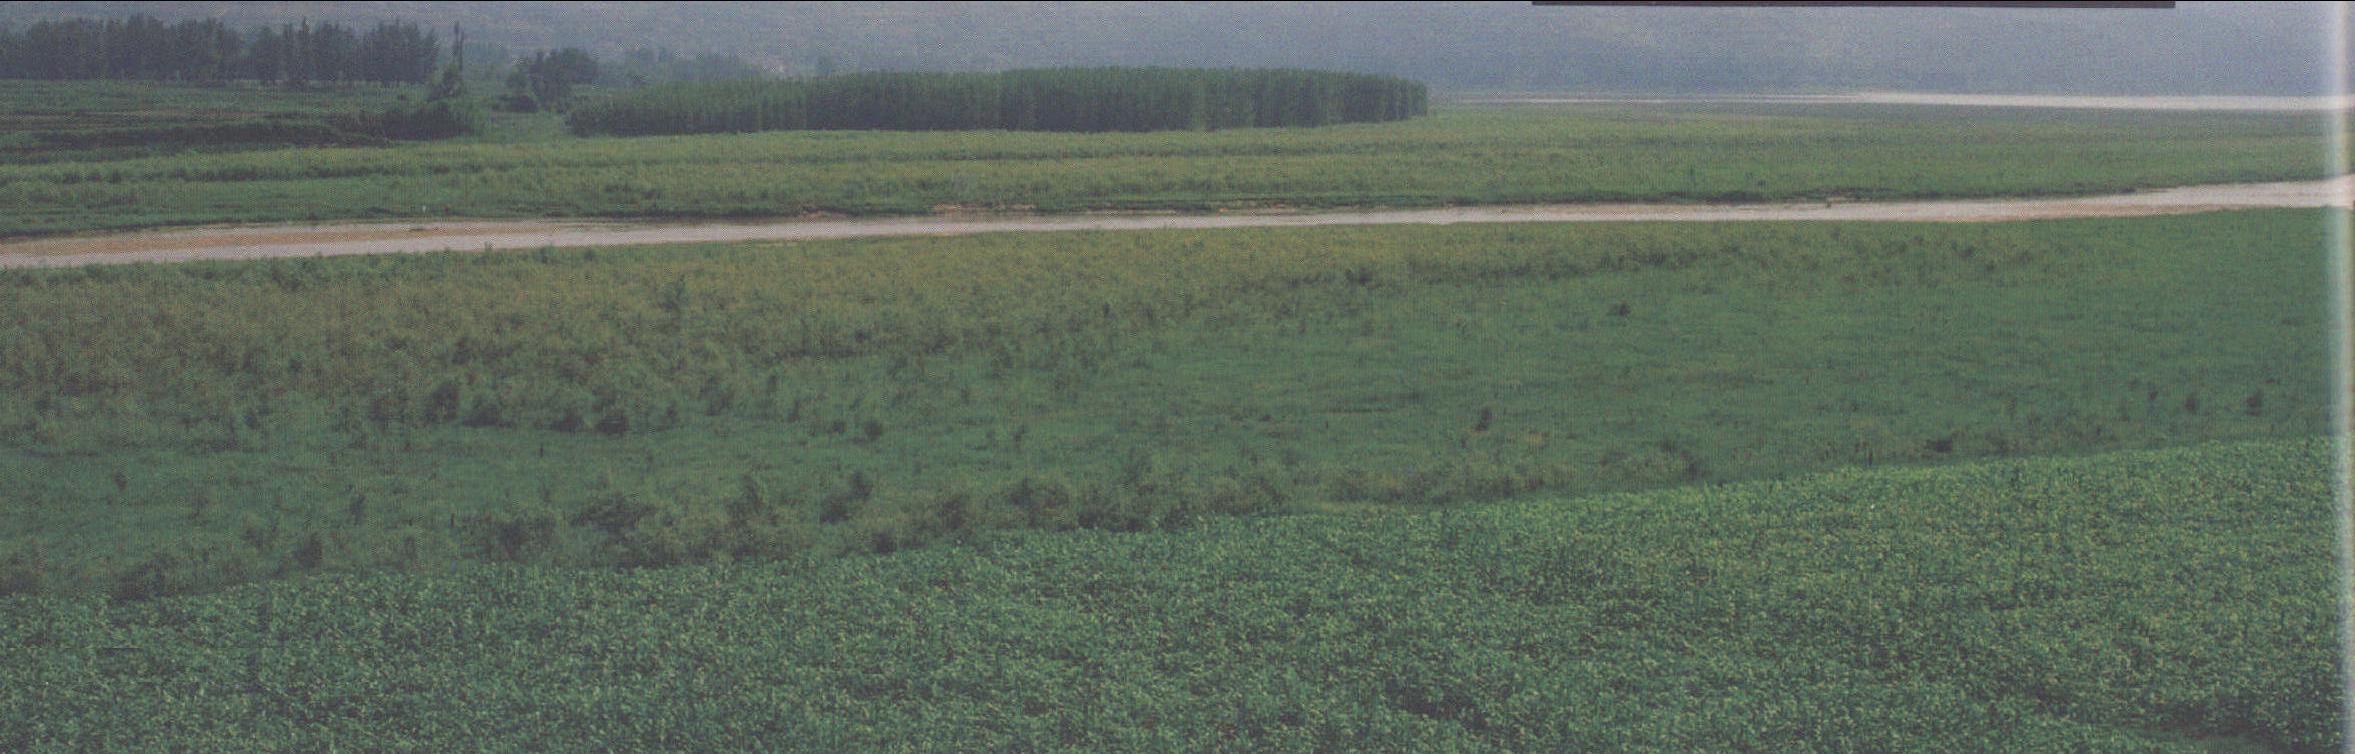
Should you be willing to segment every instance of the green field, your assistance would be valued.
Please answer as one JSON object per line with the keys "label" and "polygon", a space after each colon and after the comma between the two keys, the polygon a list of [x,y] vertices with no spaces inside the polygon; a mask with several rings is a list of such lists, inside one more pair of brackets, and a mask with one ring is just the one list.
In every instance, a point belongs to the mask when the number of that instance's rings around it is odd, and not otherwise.
{"label": "green field", "polygon": [[[1072,232],[0,270],[0,751],[148,750],[1469,751],[2335,751],[2344,745],[2330,518],[2330,336],[2322,212],[2262,210],[2147,218],[1990,223],[1593,223]],[[1884,199],[2079,193],[2322,176],[2316,116],[1753,105],[1454,108],[1395,124],[1136,134],[798,132],[577,139],[553,115],[499,115],[486,132],[438,143],[290,147],[276,133],[416,93],[0,83],[0,237],[217,222],[464,217],[696,217],[1640,201]]]}
{"label": "green field", "polygon": [[1000,528],[1164,529],[1212,515],[1393,508],[1778,476],[1821,469],[2316,435],[2325,431],[2327,363],[2318,213],[2272,210],[2169,218],[2000,224],[1489,225],[1034,234],[484,255],[450,254],[6,272],[0,280],[0,477],[13,492],[0,527],[0,584],[17,591],[104,589],[126,597],[174,593],[309,571],[433,570],[468,561],[640,565],[888,550]]}
{"label": "green field", "polygon": [[121,159],[71,159],[0,167],[0,237],[203,223],[459,217],[774,217],[807,213],[918,214],[954,209],[1117,210],[1614,201],[1705,201],[1923,198],[2103,192],[2195,183],[2319,178],[2322,123],[2310,114],[2174,114],[1871,107],[1600,107],[1448,109],[1411,121],[1312,128],[1121,134],[807,132],[632,138],[565,138],[549,118],[506,118],[467,142],[197,153]]}
{"label": "green field", "polygon": [[1850,470],[1791,480],[1418,512],[1215,521],[1185,532],[1032,534],[877,558],[622,573],[490,567],[440,575],[315,578],[136,604],[52,598],[0,600],[0,749],[31,752],[76,750],[667,751],[1834,751],[2329,752],[2341,747],[2327,442],[2307,439],[1921,469]]}
{"label": "green field", "polygon": [[122,82],[60,82],[0,80],[0,165],[92,163],[148,157],[272,149],[294,146],[342,146],[385,143],[384,139],[347,132],[331,121],[333,117],[391,108],[423,97],[420,88],[363,86],[345,90],[300,91],[253,85],[168,85]]}

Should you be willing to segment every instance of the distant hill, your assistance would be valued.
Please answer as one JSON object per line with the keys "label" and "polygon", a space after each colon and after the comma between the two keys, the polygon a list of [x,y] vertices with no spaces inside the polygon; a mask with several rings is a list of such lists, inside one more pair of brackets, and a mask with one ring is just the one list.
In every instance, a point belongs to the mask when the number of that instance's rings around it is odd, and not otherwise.
{"label": "distant hill", "polygon": [[965,70],[1064,65],[1298,66],[1396,74],[1450,90],[1511,89],[1673,92],[1743,92],[1884,89],[1984,92],[2146,94],[2294,94],[2320,91],[2327,50],[2323,3],[2185,3],[2173,10],[1603,8],[1531,6],[1525,3],[896,3],[14,2],[0,5],[0,22],[20,26],[41,18],[146,14],[162,18],[217,17],[236,24],[280,23],[304,18],[362,24],[394,19],[465,25],[471,39],[515,49],[578,45],[606,52],[661,45],[683,53],[733,52],[780,74],[834,70]]}

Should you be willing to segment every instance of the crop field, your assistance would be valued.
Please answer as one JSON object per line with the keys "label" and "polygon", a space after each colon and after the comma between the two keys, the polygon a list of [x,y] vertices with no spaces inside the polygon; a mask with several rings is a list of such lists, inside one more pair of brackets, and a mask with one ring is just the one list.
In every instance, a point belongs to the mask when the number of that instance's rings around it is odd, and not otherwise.
{"label": "crop field", "polygon": [[[1046,232],[0,270],[0,751],[145,750],[1891,751],[2324,752],[2344,747],[2330,495],[2330,326],[2322,211],[2265,209],[2154,217],[1993,222],[1534,223]],[[2324,178],[2314,115],[1769,104],[1446,107],[1398,122],[1133,133],[798,131],[619,138],[574,136],[560,113],[502,113],[454,140],[401,143],[340,127],[415,104],[417,87],[294,91],[247,86],[0,83],[0,238],[213,223],[520,217],[692,218],[1102,211],[1192,212],[1570,202],[1844,201],[2106,193],[2191,184]],[[961,125],[923,103],[1009,85],[980,74],[679,86],[573,111],[659,129],[809,126],[814,112],[776,110],[829,87],[909,107],[893,124]],[[1212,97],[1167,86],[1159,121],[1031,123],[1035,127],[1212,128]],[[1394,110],[1422,85],[1389,79]]]}
{"label": "crop field", "polygon": [[30,120],[41,114],[85,113],[95,122],[156,124],[171,117],[192,114],[244,115],[248,116],[326,114],[379,105],[403,95],[417,96],[416,87],[358,87],[340,90],[293,90],[248,84],[176,85],[128,82],[72,82],[0,80],[0,109],[16,120]]}
{"label": "crop field", "polygon": [[878,558],[607,572],[505,567],[428,575],[316,578],[137,604],[50,597],[0,601],[0,747],[15,751],[94,749],[384,750],[1207,751],[1841,751],[2326,752],[2340,749],[2327,441],[2311,438],[1925,468],[1850,470],[1786,480],[1411,512],[1212,521],[1183,532],[1020,534]]}
{"label": "crop field", "polygon": [[572,138],[546,118],[513,121],[461,142],[209,152],[114,159],[65,159],[0,166],[0,237],[199,223],[472,217],[720,218],[793,216],[807,213],[916,214],[965,210],[1212,210],[1226,208],[1396,206],[1554,202],[1883,199],[2109,192],[2194,183],[2322,178],[2318,119],[2300,114],[2184,114],[1851,107],[1759,107],[1444,108],[1416,120],[1309,128],[1106,134],[983,132],[802,132],[622,138]]}
{"label": "crop field", "polygon": [[422,95],[417,87],[363,87],[349,90],[295,91],[248,85],[165,85],[123,82],[53,82],[0,80],[0,165],[45,164],[115,160],[180,153],[262,149],[301,145],[332,146],[355,143],[355,136],[332,128],[326,118],[382,108]]}
{"label": "crop field", "polygon": [[2318,213],[2286,210],[2147,219],[1997,224],[1497,225],[1072,233],[502,254],[453,254],[9,272],[0,276],[0,472],[12,493],[0,530],[0,588],[154,596],[318,571],[431,571],[473,561],[639,566],[891,550],[1003,528],[1153,530],[1226,514],[1386,509],[1780,476],[1812,470],[2320,434],[2328,404]]}

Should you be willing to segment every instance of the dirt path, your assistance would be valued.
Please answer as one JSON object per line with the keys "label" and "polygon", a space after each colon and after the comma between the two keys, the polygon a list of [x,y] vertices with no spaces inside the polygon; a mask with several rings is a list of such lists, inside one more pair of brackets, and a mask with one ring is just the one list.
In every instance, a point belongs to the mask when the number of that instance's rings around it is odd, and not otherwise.
{"label": "dirt path", "polygon": [[401,253],[768,240],[801,240],[901,236],[943,236],[1022,231],[1118,230],[1404,224],[1642,221],[1712,222],[1802,220],[1972,222],[2163,215],[2264,207],[2311,208],[2348,205],[2355,194],[2355,176],[2325,181],[2193,186],[2115,195],[2057,198],[1849,203],[1540,205],[1317,212],[1247,212],[1208,214],[985,215],[760,222],[664,223],[542,220],[226,227],[54,238],[0,243],[0,268]]}

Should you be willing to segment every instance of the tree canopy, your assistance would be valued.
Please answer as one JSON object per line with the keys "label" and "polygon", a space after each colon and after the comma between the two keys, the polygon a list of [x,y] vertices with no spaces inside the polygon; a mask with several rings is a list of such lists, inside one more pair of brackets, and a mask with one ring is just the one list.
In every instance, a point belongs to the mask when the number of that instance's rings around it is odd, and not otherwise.
{"label": "tree canopy", "polygon": [[194,19],[168,24],[149,16],[136,15],[121,19],[71,19],[36,22],[20,32],[0,27],[0,78],[67,80],[96,79],[210,82],[244,80],[293,85],[367,83],[425,83],[433,77],[443,52],[438,35],[410,22],[383,22],[364,32],[330,22],[313,25],[307,21],[241,31],[214,19]]}
{"label": "tree canopy", "polygon": [[1428,93],[1422,83],[1392,77],[1339,72],[1280,69],[1066,68],[983,73],[864,73],[806,79],[677,84],[652,87],[587,103],[572,111],[568,124],[579,134],[634,135],[810,129],[1111,131],[1198,130],[1252,127],[1293,127],[1404,119],[1425,113]]}

